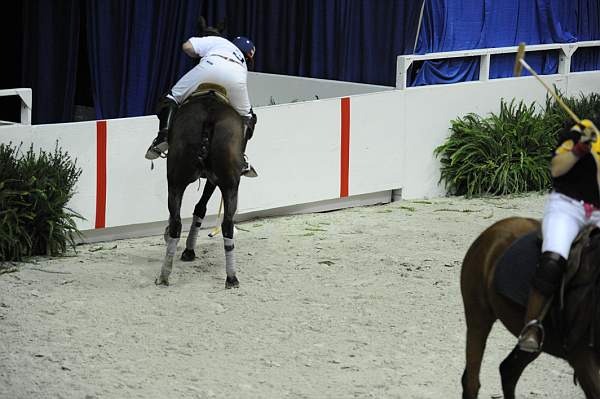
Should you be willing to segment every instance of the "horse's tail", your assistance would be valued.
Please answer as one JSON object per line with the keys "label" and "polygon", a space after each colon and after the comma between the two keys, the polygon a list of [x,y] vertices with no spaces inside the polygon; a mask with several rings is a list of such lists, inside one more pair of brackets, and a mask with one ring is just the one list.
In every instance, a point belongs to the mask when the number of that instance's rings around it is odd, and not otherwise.
{"label": "horse's tail", "polygon": [[200,147],[198,156],[198,160],[202,168],[206,168],[207,164],[207,160],[209,153],[210,145],[214,136],[216,120],[213,113],[207,111],[204,119],[200,128]]}

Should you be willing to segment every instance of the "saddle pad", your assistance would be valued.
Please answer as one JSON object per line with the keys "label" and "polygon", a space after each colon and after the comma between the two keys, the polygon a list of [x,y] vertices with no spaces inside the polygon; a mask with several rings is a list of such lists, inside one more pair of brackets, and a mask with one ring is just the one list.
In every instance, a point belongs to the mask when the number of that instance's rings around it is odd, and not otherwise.
{"label": "saddle pad", "polygon": [[230,103],[227,94],[227,90],[222,86],[217,84],[209,83],[201,83],[198,87],[188,98],[189,99],[198,96],[206,95],[211,93],[215,95],[219,98],[226,103]]}
{"label": "saddle pad", "polygon": [[530,282],[533,276],[538,263],[541,250],[541,241],[539,238],[539,231],[536,230],[517,239],[500,258],[496,268],[494,281],[497,292],[501,295],[521,305],[526,306],[530,288]]}

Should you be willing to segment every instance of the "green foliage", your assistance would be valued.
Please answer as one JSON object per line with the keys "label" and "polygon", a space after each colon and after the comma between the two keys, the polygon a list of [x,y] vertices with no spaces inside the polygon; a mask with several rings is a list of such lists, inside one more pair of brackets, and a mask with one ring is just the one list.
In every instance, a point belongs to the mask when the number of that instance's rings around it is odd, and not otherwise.
{"label": "green foliage", "polygon": [[[547,97],[545,107],[537,110],[535,104],[527,105],[522,101],[515,105],[514,99],[509,103],[501,101],[499,114],[491,114],[486,117],[470,114],[452,121],[451,134],[445,143],[435,149],[435,155],[441,159],[441,174],[440,181],[444,181],[449,194],[472,196],[516,194],[531,191],[538,191],[550,188],[552,182],[549,167],[551,155],[560,133],[563,128],[574,123],[567,114],[551,97]],[[594,93],[587,96],[582,95],[576,98],[562,98],[579,117],[597,120],[600,115],[600,94]]]}
{"label": "green foliage", "polygon": [[550,181],[547,171],[549,158],[551,151],[544,119],[538,115],[534,105],[527,106],[522,102],[516,105],[514,101],[508,104],[502,100],[500,113],[484,118],[474,114],[469,114],[452,122],[451,135],[447,141],[435,150],[435,154],[441,157],[441,179],[445,181],[448,191],[454,194],[472,196],[507,194],[542,189],[548,186]]}
{"label": "green foliage", "polygon": [[[527,105],[522,101],[516,104],[514,99],[509,103],[501,99],[500,112],[486,117],[470,114],[451,122],[451,134],[445,143],[435,149],[435,155],[441,159],[441,178],[450,194],[472,196],[517,194],[532,191],[541,191],[551,187],[551,177],[549,171],[550,158],[560,132],[566,124],[569,118],[565,111],[551,98],[547,98],[544,109],[538,109],[535,104]],[[586,97],[563,99],[580,117],[593,119],[600,114],[600,97],[597,93]]]}
{"label": "green foliage", "polygon": [[[582,94],[578,97],[572,98],[567,98],[561,97],[563,100],[575,114],[584,119],[590,119],[594,121],[598,121],[600,116],[600,93],[592,93],[586,96]],[[566,121],[572,125],[572,122],[567,112],[554,101],[551,97],[547,97],[545,107],[545,117],[549,124],[556,124],[558,125]]]}
{"label": "green foliage", "polygon": [[40,151],[36,153],[31,146],[26,153],[21,155],[20,148],[1,143],[0,148],[0,261],[20,260],[27,256],[36,255],[58,255],[64,253],[69,246],[74,246],[74,237],[79,234],[74,220],[82,217],[65,206],[74,194],[74,186],[81,173],[80,169],[67,153],[58,148],[58,143],[53,153]]}

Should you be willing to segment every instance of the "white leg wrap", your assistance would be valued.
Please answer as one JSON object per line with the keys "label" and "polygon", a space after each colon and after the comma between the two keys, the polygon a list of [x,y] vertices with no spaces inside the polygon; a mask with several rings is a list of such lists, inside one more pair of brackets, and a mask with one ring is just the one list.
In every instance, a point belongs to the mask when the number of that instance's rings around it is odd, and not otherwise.
{"label": "white leg wrap", "polygon": [[234,239],[224,237],[225,261],[226,259],[226,270],[227,276],[235,276],[236,272],[235,264],[234,249]]}
{"label": "white leg wrap", "polygon": [[162,265],[160,277],[162,281],[163,282],[167,284],[168,284],[168,279],[172,271],[173,259],[175,257],[167,255],[164,260]]}
{"label": "white leg wrap", "polygon": [[204,219],[194,215],[193,218],[189,233],[186,240],[186,249],[190,250],[194,249],[196,244],[198,233],[202,224],[203,220]]}
{"label": "white leg wrap", "polygon": [[179,239],[180,238],[171,238],[167,236],[165,239],[167,242],[167,249],[164,261],[162,266],[160,275],[158,280],[160,284],[164,284],[168,285],[168,280],[172,270],[173,261]]}
{"label": "white leg wrap", "polygon": [[169,257],[174,257],[175,255],[179,238],[173,238],[169,237],[167,240],[167,249],[166,256]]}

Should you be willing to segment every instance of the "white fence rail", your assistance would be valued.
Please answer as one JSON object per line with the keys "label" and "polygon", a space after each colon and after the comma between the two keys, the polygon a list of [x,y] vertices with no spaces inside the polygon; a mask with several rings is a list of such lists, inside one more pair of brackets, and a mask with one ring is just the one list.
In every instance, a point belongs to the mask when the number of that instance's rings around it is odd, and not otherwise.
{"label": "white fence rail", "polygon": [[[416,61],[421,61],[438,60],[468,57],[480,57],[480,66],[479,81],[485,81],[489,80],[489,73],[491,57],[493,55],[517,53],[518,46],[492,48],[433,53],[418,55],[402,55],[397,57],[397,66],[396,89],[407,89],[408,68]],[[584,41],[573,43],[563,43],[532,45],[526,47],[526,52],[550,51],[555,50],[560,52],[558,62],[558,74],[566,74],[571,72],[571,60],[573,55],[579,48],[594,47],[600,47],[600,40],[595,41]]]}
{"label": "white fence rail", "polygon": [[[21,101],[20,123],[26,125],[31,125],[32,101],[32,88],[17,88],[15,89],[8,89],[0,90],[0,97],[7,96],[19,96]],[[4,124],[11,124],[14,122],[0,121]]]}

